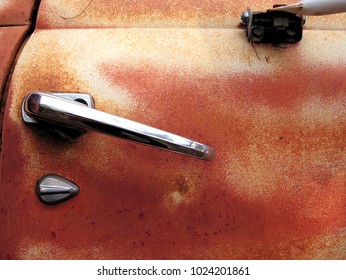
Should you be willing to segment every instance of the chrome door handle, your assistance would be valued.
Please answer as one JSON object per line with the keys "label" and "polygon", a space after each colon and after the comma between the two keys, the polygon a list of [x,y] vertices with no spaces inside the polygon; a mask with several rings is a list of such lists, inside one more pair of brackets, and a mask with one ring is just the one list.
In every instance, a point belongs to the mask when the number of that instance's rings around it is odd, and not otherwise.
{"label": "chrome door handle", "polygon": [[[92,130],[151,146],[162,149],[207,160],[213,159],[214,155],[214,149],[208,146],[180,136],[129,120],[100,111],[81,104],[80,102],[69,100],[58,95],[54,95],[50,93],[38,92],[34,92],[29,94],[24,98],[22,106],[22,115],[25,122],[29,118],[72,128],[78,128],[88,130]],[[75,96],[79,94],[72,94]]]}

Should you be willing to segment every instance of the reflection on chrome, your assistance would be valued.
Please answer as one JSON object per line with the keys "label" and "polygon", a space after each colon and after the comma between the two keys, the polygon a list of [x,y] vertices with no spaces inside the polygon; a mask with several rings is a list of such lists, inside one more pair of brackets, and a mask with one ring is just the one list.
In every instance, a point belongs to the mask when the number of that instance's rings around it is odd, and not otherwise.
{"label": "reflection on chrome", "polygon": [[72,128],[78,128],[97,131],[128,140],[140,143],[162,149],[207,160],[213,159],[214,155],[214,149],[208,146],[180,136],[129,120],[112,115],[83,105],[81,103],[48,93],[38,92],[34,92],[27,95],[23,101],[23,108],[22,112],[24,121],[28,117],[41,121],[57,124]]}

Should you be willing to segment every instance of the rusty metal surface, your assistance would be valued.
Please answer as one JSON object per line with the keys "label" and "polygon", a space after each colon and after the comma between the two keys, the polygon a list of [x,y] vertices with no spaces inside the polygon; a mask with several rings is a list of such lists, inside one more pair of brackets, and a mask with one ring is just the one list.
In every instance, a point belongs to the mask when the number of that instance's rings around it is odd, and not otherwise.
{"label": "rusty metal surface", "polygon": [[[345,143],[346,33],[338,31],[306,30],[300,43],[282,50],[268,45],[250,46],[242,30],[210,28],[96,28],[98,29],[37,30],[27,43],[16,65],[11,84],[3,138],[0,201],[0,222],[6,230],[0,231],[0,258],[29,259],[115,259],[135,259],[345,259]],[[192,138],[215,147],[217,157],[210,163],[130,143],[88,131],[73,143],[62,143],[49,136],[41,136],[22,123],[19,107],[24,96],[32,90],[90,92],[94,97],[98,109]],[[58,174],[78,184],[81,189],[79,195],[67,203],[53,207],[47,207],[40,203],[35,194],[36,181],[46,174]],[[53,3],[45,0],[40,21],[41,27],[54,27],[43,24],[43,14]]]}
{"label": "rusty metal surface", "polygon": [[2,98],[2,90],[7,76],[11,66],[19,48],[24,37],[28,29],[28,26],[19,26],[15,27],[0,27],[0,40],[1,44],[0,45],[0,101]]}
{"label": "rusty metal surface", "polygon": [[[14,61],[18,51],[30,27],[29,28],[32,18],[32,14],[35,8],[37,8],[38,1],[32,0],[25,1],[17,0],[2,0],[0,3],[0,74],[0,102],[5,103],[2,101],[5,82],[9,74],[10,69]],[[0,118],[0,126],[2,126],[2,115]],[[1,134],[1,127],[0,132]]]}
{"label": "rusty metal surface", "polygon": [[[113,1],[105,0],[43,0],[41,4],[38,20],[38,28],[56,28],[117,27],[139,27],[143,28],[152,27],[176,27],[219,28],[236,28],[240,21],[240,14],[250,6],[254,11],[266,11],[279,1],[257,0],[258,1],[249,0],[188,0],[184,1],[178,0],[168,0],[164,1],[158,0],[117,0]],[[317,18],[309,17],[305,29],[344,30],[346,25],[346,18],[342,15],[334,15]],[[286,4],[296,3],[298,0],[287,0]]]}
{"label": "rusty metal surface", "polygon": [[1,0],[0,3],[0,26],[5,25],[5,26],[12,25],[26,25],[30,23],[31,21],[32,11],[37,1],[33,0]]}

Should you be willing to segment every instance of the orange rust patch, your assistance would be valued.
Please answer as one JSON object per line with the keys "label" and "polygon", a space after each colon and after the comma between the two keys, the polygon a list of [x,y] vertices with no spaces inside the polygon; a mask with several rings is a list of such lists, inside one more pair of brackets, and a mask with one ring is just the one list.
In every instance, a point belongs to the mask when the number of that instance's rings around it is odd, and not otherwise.
{"label": "orange rust patch", "polygon": [[[66,62],[70,59],[70,53],[62,54],[58,48],[59,43],[54,39],[44,45],[41,49],[48,48],[50,53],[49,57],[42,60],[37,57],[31,58],[37,54],[35,53],[26,54],[25,58],[30,60],[30,68],[26,68],[24,73],[21,77],[20,83],[14,84],[14,88],[21,86],[21,90],[26,94],[34,90],[57,92],[69,91],[78,93],[81,82],[71,68]],[[33,83],[36,87],[33,88]]]}
{"label": "orange rust patch", "polygon": [[[0,258],[118,258],[122,259],[143,258],[150,259],[213,258],[217,259],[286,258],[343,258],[344,209],[345,155],[344,75],[345,69],[343,52],[337,52],[337,32],[310,32],[311,44],[298,44],[286,51],[273,50],[268,46],[259,48],[259,59],[265,54],[270,60],[245,63],[249,45],[239,32],[231,33],[206,30],[200,32],[165,30],[150,36],[151,31],[101,30],[66,31],[60,36],[58,31],[37,31],[28,43],[17,66],[10,92],[10,103],[6,115],[2,162],[6,168],[2,170],[1,201],[10,192],[10,199],[0,213],[0,223],[11,231],[0,232]],[[91,90],[97,93],[96,107],[121,115],[118,96],[133,100],[125,117],[212,145],[216,150],[215,160],[207,162],[139,145],[91,132],[86,133],[73,143],[63,144],[49,137],[40,136],[21,122],[20,104],[24,95],[33,89],[46,90]],[[77,183],[81,189],[80,194],[66,203],[52,207],[41,205],[34,193],[36,181],[47,173],[58,174]],[[329,59],[315,59],[310,47],[336,53]],[[87,45],[78,43],[89,35],[99,43]],[[229,50],[225,44],[229,38],[236,38]],[[87,84],[92,75],[98,75],[95,83]],[[336,38],[318,44],[332,33]],[[198,67],[200,60],[207,60],[203,67]],[[106,97],[104,91],[109,85],[110,91]],[[185,63],[174,63],[176,57]],[[113,94],[112,89],[124,89]],[[161,37],[169,41],[161,44]],[[234,58],[235,64],[226,64]],[[84,71],[90,61],[91,67]],[[39,53],[36,46],[42,46]]]}
{"label": "orange rust patch", "polygon": [[[209,144],[216,148],[217,155],[214,161],[206,162],[137,145],[109,137],[88,133],[69,147],[56,146],[38,137],[28,128],[20,132],[6,134],[4,144],[12,157],[20,159],[21,168],[35,168],[32,175],[28,170],[22,172],[26,177],[16,179],[20,188],[12,190],[13,207],[1,216],[3,224],[15,221],[2,246],[4,254],[16,258],[58,258],[120,258],[124,259],[143,258],[149,259],[214,258],[246,259],[307,258],[343,258],[342,251],[334,250],[342,247],[342,240],[345,170],[344,146],[342,140],[345,132],[343,108],[336,107],[343,103],[345,82],[337,79],[344,69],[329,67],[314,70],[308,73],[293,68],[291,76],[275,73],[271,76],[247,74],[218,77],[212,75],[201,77],[156,71],[149,67],[128,69],[107,64],[99,65],[101,73],[116,85],[126,88],[138,102],[138,109],[132,118],[142,120]],[[81,188],[81,193],[68,203],[55,207],[47,207],[40,204],[34,194],[34,181],[46,173],[58,173],[76,182]],[[19,149],[10,148],[11,143],[22,145],[24,138],[13,139],[19,134],[32,139],[31,153],[36,155],[36,164]],[[321,106],[329,114],[334,113],[335,117],[322,118],[314,114],[313,106]],[[93,165],[83,163],[87,154],[93,158],[97,176],[93,171]],[[87,148],[81,155],[73,154],[73,150],[81,144]],[[99,160],[100,147],[94,144],[101,140],[103,144],[102,150],[103,159]],[[19,125],[9,118],[7,125],[15,129]],[[18,195],[22,190],[28,194],[24,203]],[[10,179],[11,173],[3,173],[3,182]],[[4,165],[10,161],[6,152],[3,156]],[[45,155],[53,152],[55,162]],[[277,93],[267,93],[274,86]],[[324,77],[323,82],[311,77]],[[180,195],[169,200],[172,193]],[[12,244],[20,244],[16,251]],[[13,185],[6,182],[5,187],[9,188]],[[315,83],[325,85],[316,88]],[[263,161],[255,160],[262,155]],[[25,218],[17,213],[26,213]],[[323,245],[324,240],[330,245]]]}
{"label": "orange rust patch", "polygon": [[[115,84],[124,87],[142,102],[143,109],[139,107],[137,119],[150,117],[152,111],[162,112],[158,122],[166,129],[173,128],[179,133],[198,135],[199,140],[208,142],[216,148],[217,154],[214,164],[205,167],[208,174],[205,180],[201,180],[197,197],[202,202],[187,206],[186,215],[193,213],[200,218],[194,218],[196,222],[192,228],[202,236],[204,231],[213,228],[217,234],[220,229],[227,232],[226,236],[241,232],[243,236],[265,240],[286,239],[290,236],[309,237],[338,229],[343,226],[341,215],[344,194],[343,187],[344,177],[342,173],[334,174],[329,166],[334,162],[343,168],[345,161],[343,139],[345,132],[342,104],[345,95],[343,89],[346,85],[342,78],[344,69],[332,67],[305,72],[295,68],[289,74],[275,73],[271,76],[261,75],[234,75],[230,77],[216,78],[212,76],[205,78],[197,78],[189,75],[181,76],[177,73],[163,74],[150,68],[122,71],[122,67],[112,68],[108,65],[101,68],[105,75],[111,78]],[[323,107],[334,106],[325,112],[334,115],[323,118],[303,118],[304,104],[317,97]],[[258,146],[257,156],[264,156],[257,167],[270,167],[269,163],[277,166],[277,172],[271,168],[253,170],[251,148],[254,144]],[[232,179],[232,173],[241,172],[239,177],[232,181],[226,178],[225,166],[233,157],[244,164],[243,168],[232,164],[228,167],[240,170],[229,170]],[[228,231],[230,213],[241,220],[243,227],[231,227]],[[265,193],[268,188],[269,194],[259,195],[258,191],[248,193],[248,189],[254,186]],[[217,217],[227,212],[219,224],[211,217]],[[243,180],[247,183],[242,190],[236,188]],[[322,88],[317,86],[322,76],[324,76]],[[207,225],[204,230],[200,229],[203,220]],[[220,236],[212,238],[212,242],[216,242]],[[155,102],[151,100],[155,91]],[[257,172],[255,177],[249,172]],[[321,213],[321,205],[326,206]],[[224,191],[224,198],[219,197]],[[262,109],[268,113],[262,114]]]}

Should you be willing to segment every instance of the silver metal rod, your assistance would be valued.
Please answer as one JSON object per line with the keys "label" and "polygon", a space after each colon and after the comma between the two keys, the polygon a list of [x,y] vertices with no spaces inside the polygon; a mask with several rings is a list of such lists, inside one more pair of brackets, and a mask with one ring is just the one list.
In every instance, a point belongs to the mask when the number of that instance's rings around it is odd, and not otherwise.
{"label": "silver metal rod", "polygon": [[72,128],[80,128],[88,130],[92,130],[151,146],[162,149],[207,160],[213,159],[214,155],[214,149],[208,146],[180,136],[129,120],[106,113],[83,105],[78,102],[65,99],[41,92],[35,92],[29,94],[23,101],[24,110],[29,117],[43,121],[61,125]]}
{"label": "silver metal rod", "polygon": [[303,0],[298,3],[279,7],[271,9],[267,11],[282,11],[291,12],[300,15],[314,16],[334,14],[337,13],[342,13],[346,12],[346,0]]}

